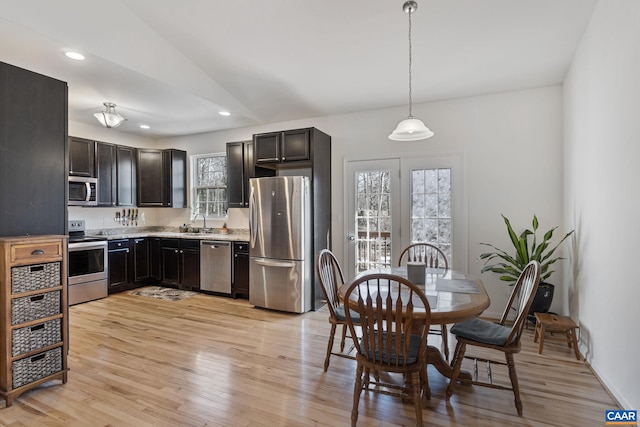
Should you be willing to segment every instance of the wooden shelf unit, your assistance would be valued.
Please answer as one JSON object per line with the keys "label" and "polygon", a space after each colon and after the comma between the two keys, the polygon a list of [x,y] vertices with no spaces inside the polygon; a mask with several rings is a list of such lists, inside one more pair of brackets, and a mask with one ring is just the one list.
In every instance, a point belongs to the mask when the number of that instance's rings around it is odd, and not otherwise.
{"label": "wooden shelf unit", "polygon": [[0,397],[5,399],[7,407],[12,405],[13,399],[23,393],[51,380],[60,380],[67,383],[68,323],[67,275],[67,236],[57,235],[44,235],[42,236],[21,236],[0,238],[0,335]]}

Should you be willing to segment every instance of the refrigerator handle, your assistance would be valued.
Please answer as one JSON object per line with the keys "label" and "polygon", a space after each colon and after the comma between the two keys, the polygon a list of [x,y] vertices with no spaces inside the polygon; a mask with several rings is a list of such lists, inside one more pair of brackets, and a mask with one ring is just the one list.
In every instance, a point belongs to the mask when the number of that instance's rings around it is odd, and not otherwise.
{"label": "refrigerator handle", "polygon": [[253,247],[257,230],[256,224],[254,222],[254,218],[256,218],[256,214],[255,209],[256,211],[255,194],[254,187],[252,184],[250,187],[250,197],[249,222],[250,242],[250,246]]}
{"label": "refrigerator handle", "polygon": [[256,264],[269,267],[275,267],[292,268],[296,266],[295,262],[291,261],[278,261],[259,259],[255,259]]}

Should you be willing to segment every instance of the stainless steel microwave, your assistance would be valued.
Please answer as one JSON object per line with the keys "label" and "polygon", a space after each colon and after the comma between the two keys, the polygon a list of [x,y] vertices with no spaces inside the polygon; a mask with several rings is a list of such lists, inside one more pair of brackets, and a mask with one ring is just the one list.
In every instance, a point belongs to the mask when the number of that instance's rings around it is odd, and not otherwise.
{"label": "stainless steel microwave", "polygon": [[68,206],[97,206],[97,178],[85,177],[69,176],[68,193]]}

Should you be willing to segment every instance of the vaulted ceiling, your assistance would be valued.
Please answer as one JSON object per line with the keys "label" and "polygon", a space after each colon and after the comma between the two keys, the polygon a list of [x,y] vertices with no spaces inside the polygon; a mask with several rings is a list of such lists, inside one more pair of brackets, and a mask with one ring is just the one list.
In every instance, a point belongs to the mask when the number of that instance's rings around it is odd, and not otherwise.
{"label": "vaulted ceiling", "polygon": [[[403,0],[185,0],[181,2],[162,0],[0,0],[0,60],[63,80],[69,83],[69,119],[99,126],[92,114],[100,111],[105,100],[117,104],[118,111],[129,120],[116,130],[154,137],[191,134],[296,119],[408,105],[408,16],[402,10]],[[413,50],[413,103],[545,86],[562,82],[597,0],[418,0],[418,9],[412,16]],[[77,50],[86,56],[84,61],[71,61],[63,55],[68,50]],[[218,111],[230,111],[230,117],[219,116]],[[150,130],[140,130],[139,124],[149,124]]]}

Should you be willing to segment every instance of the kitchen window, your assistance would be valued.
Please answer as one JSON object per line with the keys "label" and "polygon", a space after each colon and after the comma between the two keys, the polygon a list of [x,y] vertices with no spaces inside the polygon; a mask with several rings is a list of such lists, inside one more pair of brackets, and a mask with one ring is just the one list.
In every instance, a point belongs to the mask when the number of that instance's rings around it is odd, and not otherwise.
{"label": "kitchen window", "polygon": [[191,179],[192,195],[192,215],[198,214],[202,214],[209,218],[218,218],[227,216],[227,164],[226,153],[212,153],[208,154],[196,155],[191,157],[191,167],[192,175]]}

